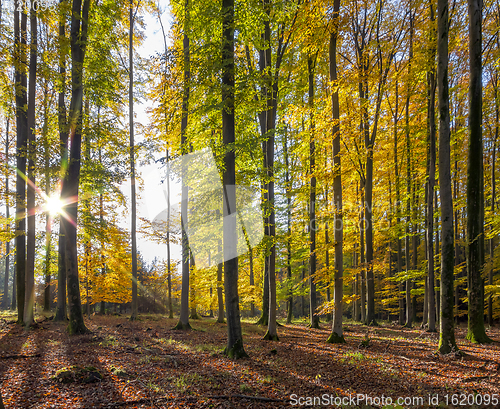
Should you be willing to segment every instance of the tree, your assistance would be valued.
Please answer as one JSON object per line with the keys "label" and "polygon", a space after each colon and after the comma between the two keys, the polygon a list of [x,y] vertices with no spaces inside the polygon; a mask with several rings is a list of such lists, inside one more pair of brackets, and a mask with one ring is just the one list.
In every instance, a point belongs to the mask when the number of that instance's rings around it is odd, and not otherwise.
{"label": "tree", "polygon": [[16,237],[15,241],[16,251],[16,273],[17,289],[18,323],[22,324],[24,319],[25,287],[26,247],[26,214],[25,202],[26,194],[26,183],[24,178],[26,171],[26,159],[28,135],[27,100],[26,51],[26,34],[27,16],[25,12],[21,12],[21,22],[19,19],[19,1],[15,1],[14,8],[14,48],[15,70],[16,110],[17,141],[16,158],[17,175],[16,180]]}
{"label": "tree", "polygon": [[187,139],[187,132],[189,108],[190,84],[190,42],[188,34],[189,26],[189,0],[185,0],[185,14],[183,43],[184,71],[181,124],[181,143],[182,167],[181,181],[182,185],[181,210],[181,223],[182,263],[181,311],[180,318],[178,323],[174,329],[191,329],[189,322],[189,283],[190,279],[189,258],[189,245],[187,233],[188,221],[188,198],[189,192],[187,182],[188,177],[187,160],[185,157],[189,150]]}
{"label": "tree", "polygon": [[29,74],[28,105],[27,117],[28,123],[28,178],[27,201],[27,248],[26,273],[26,290],[24,312],[24,321],[25,325],[30,325],[33,321],[33,313],[35,293],[34,283],[35,263],[35,228],[35,157],[36,153],[35,118],[35,106],[37,67],[37,18],[34,4],[32,3],[30,13],[30,34],[31,38],[30,51]]}
{"label": "tree", "polygon": [[[7,117],[6,125],[5,154],[5,162],[6,166],[5,171],[5,196],[6,218],[6,233],[9,237],[11,232],[10,222],[9,218],[10,216],[9,183],[9,144],[10,146],[9,133],[10,117]],[[1,307],[4,309],[8,309],[8,289],[10,269],[10,237],[6,242],[5,270],[4,279],[4,284]]]}
{"label": "tree", "polygon": [[342,309],[343,295],[343,217],[342,194],[341,164],[340,143],[341,138],[340,131],[339,93],[338,89],[337,66],[337,41],[339,29],[339,18],[340,0],[335,0],[333,11],[333,29],[330,35],[330,45],[329,49],[330,65],[330,80],[332,81],[334,89],[332,95],[332,110],[333,124],[332,128],[333,144],[334,176],[333,186],[334,192],[335,217],[334,228],[334,240],[335,256],[334,267],[335,271],[334,276],[334,313],[332,331],[327,341],[333,343],[341,343],[345,342],[343,335],[342,321],[343,307]]}
{"label": "tree", "polygon": [[438,0],[437,12],[438,16],[438,31],[437,54],[438,58],[437,73],[439,124],[439,176],[441,211],[442,233],[441,256],[441,280],[440,303],[440,334],[438,350],[441,354],[447,354],[453,351],[457,352],[458,348],[455,341],[454,330],[453,304],[454,278],[454,244],[453,211],[450,168],[450,146],[449,103],[448,74],[448,35],[449,31],[448,10],[448,0]]}
{"label": "tree", "polygon": [[231,358],[239,359],[248,356],[244,350],[240,318],[238,287],[238,259],[236,251],[237,231],[236,214],[236,194],[235,155],[235,125],[234,104],[235,88],[234,37],[234,0],[222,0],[222,7],[222,128],[223,144],[225,149],[223,177],[223,236],[224,260],[224,279],[228,335],[227,344],[224,353]]}
{"label": "tree", "polygon": [[72,93],[69,114],[69,128],[72,141],[69,154],[67,183],[63,185],[61,195],[67,202],[69,198],[74,198],[66,207],[69,221],[66,225],[66,263],[69,317],[69,325],[68,330],[70,334],[82,334],[88,332],[84,322],[81,304],[77,252],[77,224],[78,192],[80,176],[81,142],[82,135],[83,97],[83,70],[87,40],[88,18],[90,0],[79,0],[74,0],[72,7],[71,29]]}
{"label": "tree", "polygon": [[469,135],[467,185],[467,269],[468,291],[468,326],[467,339],[474,343],[487,343],[492,341],[485,333],[484,320],[484,281],[482,276],[484,261],[484,188],[483,165],[482,114],[482,0],[468,0],[469,30],[469,64],[470,68],[469,85]]}
{"label": "tree", "polygon": [[[66,29],[66,18],[65,14],[66,4],[66,0],[59,0],[59,33],[58,38],[59,66],[58,121],[61,163],[60,170],[62,182],[61,183],[61,198],[62,204],[64,199],[62,192],[64,185],[68,183],[67,177],[68,153],[68,129],[65,97],[66,81],[66,37],[65,33]],[[66,228],[68,221],[62,214],[60,217],[60,226],[58,242],[58,290],[56,312],[54,318],[55,321],[62,321],[67,319],[66,304],[67,277],[66,274]]]}
{"label": "tree", "polygon": [[435,184],[436,148],[435,104],[435,92],[436,88],[435,69],[435,20],[433,3],[429,1],[430,22],[431,26],[430,31],[430,42],[431,44],[429,52],[428,89],[427,115],[428,127],[428,170],[429,168],[427,187],[427,224],[426,228],[427,250],[427,294],[426,298],[428,317],[428,332],[436,332],[436,311],[434,283],[434,244],[433,240],[434,228],[433,222],[434,218],[434,188]]}
{"label": "tree", "polygon": [[268,230],[268,248],[266,252],[266,260],[268,272],[269,284],[269,306],[268,329],[263,339],[274,340],[278,340],[276,318],[276,311],[277,307],[276,296],[276,275],[275,268],[276,262],[275,227],[274,171],[274,160],[275,104],[276,95],[271,73],[271,48],[270,9],[270,0],[264,0],[264,7],[267,17],[264,24],[264,39],[269,45],[264,52],[265,60],[265,66],[269,69],[268,76],[270,80],[267,87],[266,134],[267,139],[264,143],[265,147],[264,154],[265,158],[264,160],[266,171],[267,189],[267,207],[266,211],[267,215],[265,222]]}
{"label": "tree", "polygon": [[137,289],[137,255],[136,232],[136,191],[135,184],[136,180],[135,175],[135,161],[134,138],[134,107],[133,102],[134,94],[133,47],[134,23],[135,16],[133,8],[134,4],[133,0],[130,0],[129,13],[129,99],[129,124],[130,146],[130,161],[131,183],[131,234],[132,256],[132,311],[130,319],[133,322],[137,317],[138,310]]}

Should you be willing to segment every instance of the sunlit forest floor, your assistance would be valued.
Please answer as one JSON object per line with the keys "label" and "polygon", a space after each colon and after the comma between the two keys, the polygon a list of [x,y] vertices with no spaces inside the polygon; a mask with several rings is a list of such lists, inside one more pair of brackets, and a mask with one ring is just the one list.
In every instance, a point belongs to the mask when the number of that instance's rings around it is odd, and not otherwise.
{"label": "sunlit forest floor", "polygon": [[[330,331],[330,324],[323,322],[320,330],[309,330],[304,322],[278,327],[280,342],[262,341],[266,328],[243,321],[244,346],[250,358],[233,361],[221,354],[226,341],[226,326],[211,319],[191,320],[194,331],[171,330],[178,320],[143,314],[140,321],[130,322],[127,316],[94,316],[85,322],[92,334],[68,337],[64,324],[51,322],[42,316],[37,317],[38,323],[28,331],[13,323],[14,315],[0,315],[0,386],[6,408],[161,408],[165,407],[226,408],[290,407],[301,398],[314,397],[325,399],[355,398],[357,394],[372,398],[392,397],[392,405],[382,405],[383,401],[374,401],[367,407],[437,407],[450,407],[454,393],[458,403],[481,398],[491,403],[479,407],[493,407],[491,396],[500,393],[500,343],[475,346],[465,340],[465,326],[456,330],[459,347],[466,355],[439,356],[435,354],[438,336],[418,329],[406,329],[388,324],[370,328],[349,321],[344,325],[347,344],[332,345],[325,343]],[[396,406],[397,397],[422,398],[414,404]],[[500,340],[500,330],[494,326],[487,334],[496,341]],[[361,407],[364,401],[344,400],[344,407]]]}

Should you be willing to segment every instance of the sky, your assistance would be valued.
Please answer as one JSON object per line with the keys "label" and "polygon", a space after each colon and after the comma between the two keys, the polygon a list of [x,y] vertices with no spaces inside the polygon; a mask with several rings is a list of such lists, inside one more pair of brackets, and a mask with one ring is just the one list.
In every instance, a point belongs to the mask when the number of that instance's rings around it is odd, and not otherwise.
{"label": "sky", "polygon": [[[166,170],[161,168],[159,164],[154,163],[146,166],[139,166],[137,170],[145,184],[138,189],[137,210],[137,227],[141,224],[139,218],[142,217],[151,220],[167,207],[166,192],[166,183],[162,183],[165,178]],[[144,16],[146,38],[142,45],[136,50],[142,58],[147,58],[164,51],[164,42],[161,27],[156,16],[149,14]],[[167,260],[167,247],[154,242],[138,233],[137,240],[138,250],[146,261],[151,262],[154,258]],[[145,111],[153,105],[152,101],[145,100],[138,104],[134,104],[134,110],[136,114],[136,121],[144,125],[151,121]],[[170,184],[171,194],[171,205],[180,200],[180,186],[172,180]],[[171,16],[165,6],[161,17],[167,35],[170,27]],[[130,202],[130,179],[121,184],[121,189]],[[180,246],[173,244],[171,248],[171,257],[179,260],[181,253]],[[123,220],[121,226],[129,230],[131,221],[129,214],[127,219]],[[140,142],[142,138],[140,134],[136,138],[136,143]],[[157,158],[164,156],[158,153]]]}

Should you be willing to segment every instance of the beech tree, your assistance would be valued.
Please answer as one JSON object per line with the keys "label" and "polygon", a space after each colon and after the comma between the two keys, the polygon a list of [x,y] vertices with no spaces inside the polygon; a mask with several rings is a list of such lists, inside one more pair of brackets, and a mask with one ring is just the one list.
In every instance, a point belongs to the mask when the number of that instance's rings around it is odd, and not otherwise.
{"label": "beech tree", "polygon": [[223,236],[224,260],[224,282],[228,333],[227,346],[224,351],[227,356],[237,359],[248,356],[244,350],[240,318],[240,312],[238,290],[238,259],[235,255],[237,238],[236,207],[235,143],[235,126],[234,103],[235,92],[234,33],[234,0],[223,0],[221,13],[222,17],[222,101],[223,105],[222,114],[222,128],[223,144],[225,149],[223,177]]}
{"label": "beech tree", "polygon": [[482,275],[484,260],[484,190],[483,159],[482,114],[482,0],[468,0],[469,30],[469,64],[470,68],[469,85],[469,135],[467,185],[467,254],[468,304],[468,328],[467,339],[474,343],[487,343],[491,341],[485,332],[484,321],[484,282]]}
{"label": "beech tree", "polygon": [[438,60],[437,70],[439,125],[439,179],[441,210],[442,238],[441,249],[441,279],[440,302],[440,333],[438,351],[442,354],[447,354],[453,351],[458,352],[458,348],[455,341],[453,309],[454,253],[453,206],[452,199],[450,165],[450,134],[448,72],[448,37],[449,31],[448,0],[438,0],[437,6],[438,24],[437,56]]}
{"label": "beech tree", "polygon": [[70,334],[81,334],[88,331],[84,323],[81,302],[77,254],[77,224],[78,192],[80,176],[81,143],[82,131],[83,101],[83,67],[87,42],[88,19],[90,4],[90,0],[74,0],[72,7],[71,29],[72,85],[72,93],[69,114],[69,131],[72,138],[68,161],[68,178],[61,191],[61,195],[67,202],[69,198],[74,198],[66,206],[69,223],[66,223],[66,264],[68,297],[69,325],[68,329]]}

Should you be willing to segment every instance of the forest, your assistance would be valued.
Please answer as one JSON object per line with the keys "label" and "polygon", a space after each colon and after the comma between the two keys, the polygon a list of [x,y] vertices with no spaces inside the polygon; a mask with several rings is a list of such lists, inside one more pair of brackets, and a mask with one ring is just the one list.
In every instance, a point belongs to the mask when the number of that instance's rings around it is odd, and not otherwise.
{"label": "forest", "polygon": [[497,407],[500,399],[500,245],[500,201],[496,188],[500,121],[500,2],[491,0],[0,0],[0,408],[80,407],[279,407],[302,406],[357,407]]}

